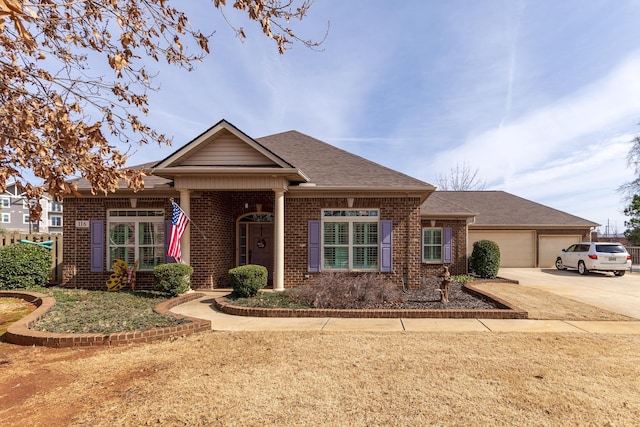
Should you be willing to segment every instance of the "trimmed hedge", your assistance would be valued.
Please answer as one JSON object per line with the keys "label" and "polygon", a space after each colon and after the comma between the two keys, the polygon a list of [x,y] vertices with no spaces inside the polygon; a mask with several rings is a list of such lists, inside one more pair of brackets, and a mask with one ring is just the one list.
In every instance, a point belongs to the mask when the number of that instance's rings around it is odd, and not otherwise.
{"label": "trimmed hedge", "polygon": [[38,245],[26,244],[16,244],[0,248],[0,288],[5,290],[21,288],[30,288],[38,286],[47,286],[51,273],[51,256],[50,249]]}
{"label": "trimmed hedge", "polygon": [[155,289],[170,296],[177,296],[188,291],[190,288],[190,277],[193,272],[193,267],[185,264],[173,263],[157,265],[154,269]]}
{"label": "trimmed hedge", "polygon": [[264,288],[267,284],[268,272],[266,267],[258,265],[243,265],[229,270],[229,280],[233,289],[232,298],[247,298],[255,296],[260,289]]}
{"label": "trimmed hedge", "polygon": [[500,265],[500,250],[498,244],[489,240],[479,240],[474,243],[471,257],[469,263],[470,269],[482,278],[489,278],[491,279],[497,277],[498,272]]}

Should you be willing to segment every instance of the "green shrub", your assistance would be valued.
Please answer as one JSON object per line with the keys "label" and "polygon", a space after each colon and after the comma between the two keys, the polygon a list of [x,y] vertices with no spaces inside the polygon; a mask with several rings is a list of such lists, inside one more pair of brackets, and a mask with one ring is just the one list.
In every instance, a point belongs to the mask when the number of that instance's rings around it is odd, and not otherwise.
{"label": "green shrub", "polygon": [[189,265],[176,263],[170,263],[168,264],[160,264],[154,268],[155,289],[170,296],[177,296],[189,290],[190,286],[190,277],[193,272],[193,268]]}
{"label": "green shrub", "polygon": [[28,288],[47,285],[51,272],[51,257],[50,250],[42,246],[30,244],[16,244],[0,248],[0,289],[5,289]]}
{"label": "green shrub", "polygon": [[459,283],[462,285],[464,285],[469,282],[474,280],[475,279],[471,276],[467,275],[453,275],[455,276],[451,276],[451,281],[454,282]]}
{"label": "green shrub", "polygon": [[229,270],[229,280],[233,289],[232,298],[246,298],[255,296],[259,290],[265,287],[267,283],[268,273],[266,267],[257,265],[243,265]]}
{"label": "green shrub", "polygon": [[469,264],[471,270],[475,272],[480,278],[496,278],[500,264],[500,250],[498,244],[489,240],[478,240],[473,245],[473,249]]}

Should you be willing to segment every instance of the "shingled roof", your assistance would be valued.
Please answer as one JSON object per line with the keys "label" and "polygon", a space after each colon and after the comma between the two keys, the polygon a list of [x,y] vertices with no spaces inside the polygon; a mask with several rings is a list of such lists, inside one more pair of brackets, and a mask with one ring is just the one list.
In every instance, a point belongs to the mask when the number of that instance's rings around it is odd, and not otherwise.
{"label": "shingled roof", "polygon": [[517,196],[503,191],[436,191],[422,204],[421,213],[425,216],[444,209],[446,213],[447,207],[462,207],[468,212],[473,212],[475,217],[474,226],[503,226],[516,227],[520,226],[535,227],[555,226],[576,227],[594,227],[600,224],[579,217]]}
{"label": "shingled roof", "polygon": [[[167,188],[171,187],[172,181],[158,176],[151,175],[144,177],[145,189],[154,189]],[[78,178],[68,181],[75,184],[81,193],[90,191],[91,187],[89,181],[83,178]],[[129,169],[149,171],[156,162],[155,161],[132,166],[129,166]],[[126,189],[126,184],[121,179],[120,184],[120,189]]]}
{"label": "shingled roof", "polygon": [[310,182],[322,187],[370,187],[375,188],[416,187],[425,190],[435,190],[432,185],[378,164],[296,131],[290,131],[255,139],[256,141],[294,166],[301,170],[310,178]]}
{"label": "shingled roof", "polygon": [[[311,191],[323,189],[329,191],[339,190],[356,191],[405,191],[421,193],[423,198],[436,189],[432,185],[381,165],[296,131],[290,131],[255,139],[251,138],[224,119],[162,161],[145,163],[131,168],[153,171],[163,163],[167,163],[187,148],[197,147],[207,143],[207,133],[230,131],[239,136],[238,144],[249,143],[255,149],[270,153],[280,159],[279,162],[298,170],[310,181],[304,183],[305,189]],[[172,167],[168,167],[158,174],[165,177],[154,175],[143,178],[147,190],[171,187]],[[195,171],[202,173],[227,173],[229,168],[218,165],[209,166],[181,166],[181,173]],[[88,181],[84,179],[72,180],[80,191],[88,191],[90,187]],[[277,173],[279,166],[274,163],[269,169]],[[245,170],[249,171],[252,165],[247,165]],[[263,172],[268,170],[264,167],[259,167]],[[243,167],[239,164],[234,166]]]}

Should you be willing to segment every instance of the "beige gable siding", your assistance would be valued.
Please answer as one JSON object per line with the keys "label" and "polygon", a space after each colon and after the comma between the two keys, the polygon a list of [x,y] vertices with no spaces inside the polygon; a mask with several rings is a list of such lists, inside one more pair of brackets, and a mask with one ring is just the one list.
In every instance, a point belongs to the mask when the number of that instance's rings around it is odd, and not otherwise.
{"label": "beige gable siding", "polygon": [[180,166],[276,166],[276,164],[261,153],[246,143],[230,133],[226,131],[218,135],[214,140],[210,141],[200,149],[183,157],[178,163]]}

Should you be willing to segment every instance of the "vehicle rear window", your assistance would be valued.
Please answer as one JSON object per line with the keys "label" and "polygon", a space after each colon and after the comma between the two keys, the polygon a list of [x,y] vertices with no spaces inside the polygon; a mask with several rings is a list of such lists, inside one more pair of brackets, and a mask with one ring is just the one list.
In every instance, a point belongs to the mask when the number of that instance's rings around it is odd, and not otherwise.
{"label": "vehicle rear window", "polygon": [[623,253],[626,251],[624,247],[619,245],[596,245],[596,252],[607,253]]}

